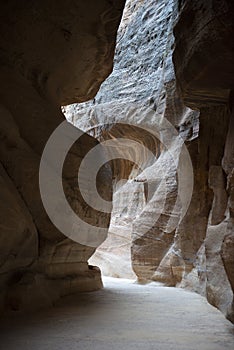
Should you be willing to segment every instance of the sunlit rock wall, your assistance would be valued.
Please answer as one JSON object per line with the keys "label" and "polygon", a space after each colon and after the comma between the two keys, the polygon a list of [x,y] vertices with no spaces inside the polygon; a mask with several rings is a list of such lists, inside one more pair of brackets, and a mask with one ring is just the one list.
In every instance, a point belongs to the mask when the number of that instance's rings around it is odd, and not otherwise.
{"label": "sunlit rock wall", "polygon": [[[176,1],[157,1],[127,1],[123,19],[118,34],[114,70],[110,77],[105,81],[95,99],[87,103],[66,107],[66,115],[70,121],[84,130],[91,128],[90,134],[100,139],[105,139],[109,137],[123,137],[136,140],[152,150],[157,160],[157,164],[152,164],[148,158],[141,159],[145,173],[133,167],[131,171],[124,171],[125,163],[114,163],[114,173],[118,175],[118,179],[124,178],[128,175],[129,180],[114,193],[114,205],[108,241],[98,250],[92,260],[97,261],[105,273],[125,277],[129,274],[129,270],[122,270],[121,275],[117,270],[129,256],[129,249],[131,245],[131,253],[132,267],[139,280],[149,280],[156,277],[155,273],[165,255],[169,252],[173,243],[176,226],[180,219],[180,209],[176,201],[178,197],[177,188],[177,174],[176,167],[172,155],[181,146],[176,134],[178,130],[184,140],[194,140],[198,134],[198,112],[185,107],[178,95],[176,88],[172,57],[174,44],[173,29],[178,13],[178,6]],[[145,132],[144,128],[151,129],[164,136],[168,134],[169,144],[165,145],[156,137],[149,132]],[[134,128],[127,130],[119,123],[128,122],[136,125],[142,130],[136,135]],[[146,176],[154,190],[152,198],[146,198],[147,185],[145,181]],[[115,236],[124,236],[125,242],[118,239],[118,243],[113,250],[113,242]],[[133,117],[128,115],[131,108],[140,112]],[[160,178],[167,167],[165,182],[161,183]],[[175,283],[174,276],[168,276],[171,284]],[[112,127],[104,125],[112,122]],[[163,125],[166,119],[168,126]],[[122,130],[122,134],[116,130]],[[121,250],[125,247],[125,253]],[[117,264],[117,255],[119,259]]]}
{"label": "sunlit rock wall", "polygon": [[[233,99],[228,103],[230,92],[233,87],[233,15],[231,1],[178,1],[174,0],[162,1],[140,1],[128,0],[126,6],[124,15],[119,31],[115,57],[114,71],[102,86],[94,100],[80,105],[69,106],[66,110],[66,115],[71,122],[85,130],[91,128],[90,133],[100,140],[119,137],[119,133],[114,133],[112,129],[121,129],[126,138],[137,138],[132,127],[132,135],[117,123],[124,121],[135,122],[140,128],[147,126],[153,130],[163,125],[162,121],[167,119],[180,136],[173,136],[168,148],[162,142],[154,140],[153,151],[157,160],[154,165],[146,158],[141,160],[145,167],[144,172],[125,162],[114,162],[113,169],[119,180],[128,177],[128,181],[116,187],[114,178],[114,201],[109,238],[93,257],[93,261],[98,261],[105,274],[123,277],[129,275],[129,248],[131,244],[131,256],[132,268],[139,280],[145,281],[150,280],[160,281],[172,286],[182,286],[198,292],[207,297],[210,302],[232,318],[233,256],[232,221],[233,123],[231,117]],[[175,154],[180,151],[180,137],[184,140],[192,160],[194,187],[190,205],[186,214],[182,218],[182,207],[175,201],[178,197],[178,172],[170,154]],[[146,174],[155,187],[154,194],[151,198],[147,198],[145,183]],[[149,146],[149,134],[143,132],[137,136],[139,142]],[[160,188],[160,177],[167,168],[164,186]],[[138,113],[128,113],[131,108],[142,111],[140,118]],[[188,191],[184,177],[184,194]],[[177,74],[175,79],[173,58]],[[145,109],[152,109],[152,113],[148,114]],[[158,215],[159,208],[163,207],[162,213]],[[152,220],[155,216],[155,222],[152,226]],[[166,133],[171,137],[168,129]]]}

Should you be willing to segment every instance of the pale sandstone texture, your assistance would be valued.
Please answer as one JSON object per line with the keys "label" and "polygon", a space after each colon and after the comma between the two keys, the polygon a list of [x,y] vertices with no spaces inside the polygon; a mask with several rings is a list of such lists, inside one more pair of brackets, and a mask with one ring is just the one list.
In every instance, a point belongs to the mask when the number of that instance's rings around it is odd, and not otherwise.
{"label": "pale sandstone texture", "polygon": [[[88,267],[88,260],[96,248],[79,244],[67,238],[52,224],[43,207],[39,190],[38,173],[41,155],[48,138],[57,126],[65,119],[60,107],[64,104],[84,101],[94,97],[100,85],[112,71],[116,34],[125,1],[90,0],[84,1],[75,0],[61,1],[20,1],[10,0],[1,4],[0,19],[0,76],[1,80],[0,93],[0,155],[1,161],[0,174],[1,192],[0,255],[0,306],[16,310],[38,307],[49,304],[61,296],[83,290],[95,290],[102,286],[99,269]],[[97,226],[108,228],[110,219],[109,215],[94,210],[84,202],[77,188],[77,171],[84,154],[99,142],[85,134],[79,141],[74,144],[65,161],[63,172],[63,185],[68,202],[79,217]],[[111,199],[111,170],[107,167],[102,169],[98,181],[98,188],[106,199]],[[59,211],[59,202],[57,215],[67,215]]]}
{"label": "pale sandstone texture", "polygon": [[[146,169],[144,173],[133,165],[124,161],[114,161],[112,165],[114,175],[114,200],[109,237],[92,258],[107,275],[127,277],[131,272],[129,268],[129,250],[131,246],[131,259],[132,267],[139,281],[156,280],[171,286],[185,287],[194,290],[207,297],[208,301],[220,309],[232,321],[232,313],[234,252],[233,243],[233,135],[232,107],[233,103],[229,93],[233,88],[233,6],[231,1],[178,1],[174,0],[162,1],[139,1],[129,0],[126,4],[124,15],[119,31],[116,50],[114,71],[102,86],[94,100],[80,105],[73,105],[66,108],[66,116],[71,122],[101,141],[110,138],[124,137],[135,140],[144,145],[154,152],[157,160],[154,164],[146,157],[141,159]],[[181,205],[175,201],[179,197],[177,171],[171,155],[179,153],[181,137],[185,142],[192,160],[194,184],[191,202],[186,215],[182,218]],[[135,126],[146,127],[150,130],[163,130],[170,140],[166,147],[150,133],[143,131],[137,132]],[[172,135],[162,121],[167,119],[180,136]],[[145,180],[147,176],[148,185],[154,186],[153,196],[148,198]],[[135,151],[126,148],[125,155]],[[186,179],[184,179],[184,192],[186,193]],[[127,127],[121,123],[135,124]],[[122,179],[126,179],[123,183],[115,184]],[[158,210],[162,207],[162,211],[159,216]],[[162,187],[162,180],[163,175],[165,181]]]}
{"label": "pale sandstone texture", "polygon": [[[66,115],[71,122],[84,130],[90,129],[90,134],[99,139],[122,137],[137,141],[151,150],[158,161],[154,163],[144,155],[141,160],[145,173],[136,167],[123,161],[113,163],[114,183],[114,199],[111,223],[108,240],[98,250],[92,258],[108,275],[116,276],[116,261],[120,267],[123,260],[129,257],[129,248],[131,248],[132,267],[139,280],[144,281],[151,280],[167,253],[171,254],[176,227],[180,219],[180,205],[176,204],[177,194],[177,179],[176,168],[172,154],[178,154],[181,146],[177,133],[177,129],[184,140],[192,140],[197,138],[198,133],[199,113],[188,108],[184,105],[177,91],[172,60],[173,45],[174,41],[173,30],[178,14],[178,6],[176,1],[158,1],[156,5],[154,1],[127,1],[122,22],[119,29],[116,49],[114,71],[104,83],[94,100],[90,103],[68,106],[66,110]],[[127,183],[115,189],[116,179],[128,179]],[[148,198],[147,184],[153,188],[153,194]],[[156,134],[162,134],[165,144],[159,141]],[[126,147],[125,154],[138,152]],[[174,277],[169,276],[169,284],[175,284]],[[112,244],[118,235],[118,248]],[[120,277],[127,277],[126,273],[123,269]],[[112,253],[112,269],[105,267],[110,264]],[[128,127],[120,123],[129,123]],[[166,119],[169,125],[163,124]],[[160,181],[165,174],[164,182]],[[125,237],[121,241],[120,236]],[[99,262],[102,256],[103,262]]]}

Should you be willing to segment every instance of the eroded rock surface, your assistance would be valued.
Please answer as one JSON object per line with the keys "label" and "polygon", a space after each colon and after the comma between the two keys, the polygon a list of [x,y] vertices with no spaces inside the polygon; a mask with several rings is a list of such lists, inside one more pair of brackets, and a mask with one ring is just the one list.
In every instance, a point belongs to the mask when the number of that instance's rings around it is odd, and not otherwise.
{"label": "eroded rock surface", "polygon": [[[49,304],[62,295],[70,294],[82,290],[93,290],[102,287],[99,270],[88,266],[87,260],[94,252],[95,248],[73,242],[58,230],[49,219],[43,207],[39,190],[39,167],[41,155],[48,139],[57,126],[65,120],[60,108],[61,104],[84,101],[94,97],[100,85],[112,70],[116,34],[124,4],[123,0],[113,1],[51,1],[48,7],[48,1],[22,2],[11,0],[2,4],[0,18],[0,75],[1,79],[0,94],[0,120],[1,196],[1,234],[0,274],[1,300],[0,304],[16,310]],[[77,188],[76,174],[82,159],[88,150],[97,145],[97,141],[86,134],[79,141],[75,143],[65,161],[63,172],[63,185],[67,199],[73,210],[83,219],[98,226],[108,228],[110,219],[109,215],[95,211],[85,204]],[[111,170],[107,167],[102,169],[97,186],[107,199],[111,199]],[[58,209],[57,215],[67,215],[58,208],[61,203],[57,203]]]}
{"label": "eroded rock surface", "polygon": [[[66,115],[70,121],[100,140],[120,137],[120,132],[114,133],[113,130],[121,129],[120,122],[136,123],[139,128],[147,126],[150,131],[158,128],[166,134],[171,141],[167,148],[160,140],[152,142],[156,160],[154,164],[147,158],[141,160],[146,169],[142,172],[130,164],[114,162],[113,168],[119,179],[128,177],[124,184],[116,188],[112,224],[108,239],[96,254],[99,264],[108,275],[114,275],[117,262],[119,266],[130,256],[126,254],[131,244],[131,255],[132,267],[139,280],[152,280],[164,282],[168,285],[185,287],[194,290],[207,297],[208,301],[220,309],[232,320],[233,259],[234,255],[233,242],[233,122],[231,114],[233,100],[229,98],[233,85],[233,4],[229,1],[162,1],[140,1],[128,0],[126,5],[124,17],[120,27],[116,50],[114,71],[106,81],[93,101],[79,105],[70,106],[66,110]],[[179,153],[181,137],[185,142],[192,161],[194,182],[192,197],[187,213],[182,218],[182,206],[175,200],[179,197],[182,201],[183,194],[178,193],[178,173],[172,156]],[[127,138],[133,138],[148,147],[152,146],[149,135],[142,132],[141,136],[136,134],[133,127],[128,133],[123,132]],[[149,184],[154,183],[154,194],[148,199],[145,181],[146,176]],[[178,133],[171,136],[170,131],[163,123],[166,119]],[[120,247],[125,246],[125,253],[115,247],[116,238]],[[166,174],[164,185],[160,187],[163,172]],[[188,191],[185,177],[183,193]],[[124,272],[121,268],[120,276],[124,277]],[[158,216],[158,211],[162,206],[163,210]],[[175,77],[172,56],[176,69]]]}
{"label": "eroded rock surface", "polygon": [[[224,310],[230,320],[234,321],[230,292],[228,297],[226,293],[230,285],[233,291],[234,272],[233,268],[234,264],[233,205],[233,131],[233,96],[232,92],[234,83],[233,67],[234,59],[234,47],[233,42],[234,26],[233,22],[234,8],[232,1],[220,1],[210,0],[205,2],[201,1],[192,2],[184,1],[179,20],[175,28],[176,47],[174,57],[177,80],[183,97],[186,103],[196,108],[201,108],[200,129],[207,129],[204,135],[200,134],[200,139],[204,138],[205,142],[209,148],[206,163],[209,185],[212,190],[212,206],[207,224],[205,247],[207,278],[206,288],[208,301],[219,307],[226,303]],[[206,138],[210,134],[210,141]],[[225,271],[222,266],[223,261]]]}
{"label": "eroded rock surface", "polygon": [[[128,1],[119,31],[115,57],[114,71],[102,86],[94,101],[79,105],[74,105],[66,108],[66,115],[74,124],[85,130],[91,129],[91,134],[98,138],[115,137],[123,137],[134,139],[148,147],[155,155],[157,161],[154,165],[147,157],[141,159],[145,173],[133,167],[128,175],[128,182],[117,190],[115,198],[110,236],[114,237],[113,231],[120,232],[128,237],[130,244],[126,248],[131,244],[132,267],[139,280],[148,280],[152,279],[164,256],[169,252],[174,240],[175,229],[180,219],[180,205],[177,201],[178,195],[177,187],[176,160],[172,157],[179,154],[181,146],[177,131],[179,129],[182,139],[191,140],[197,137],[198,129],[198,112],[185,107],[177,92],[172,61],[173,43],[173,29],[178,13],[177,1],[159,2],[155,5],[154,1],[147,2]],[[113,132],[114,128],[106,125],[109,121],[116,129],[125,130],[119,123],[123,122],[136,125],[141,129],[141,133],[136,134],[133,127],[121,134]],[[124,178],[123,173],[124,162],[114,164],[114,173],[118,174],[119,179]],[[153,190],[153,194],[149,199],[147,193],[149,185]],[[124,206],[120,208],[118,202],[122,203],[122,197],[126,198]],[[124,258],[119,249],[119,265]],[[107,250],[111,250],[106,241],[105,246]],[[116,252],[112,258],[116,261]],[[169,277],[174,282],[175,277]],[[164,183],[160,180],[164,176]]]}

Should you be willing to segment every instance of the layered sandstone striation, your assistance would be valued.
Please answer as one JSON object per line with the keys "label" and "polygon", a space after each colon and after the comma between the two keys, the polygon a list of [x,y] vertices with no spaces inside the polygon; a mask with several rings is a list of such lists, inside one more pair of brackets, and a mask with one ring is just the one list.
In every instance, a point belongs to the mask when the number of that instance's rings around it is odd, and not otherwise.
{"label": "layered sandstone striation", "polygon": [[[127,161],[113,161],[112,166],[114,177],[114,202],[108,239],[97,251],[92,258],[107,275],[125,277],[132,276],[129,260],[130,256],[132,268],[139,281],[153,280],[163,282],[168,285],[188,288],[202,294],[232,320],[233,276],[233,198],[233,95],[229,93],[233,88],[233,6],[230,1],[163,1],[144,1],[128,0],[126,6],[117,41],[114,71],[102,86],[94,100],[87,103],[66,107],[66,116],[74,124],[100,140],[113,139],[121,137],[132,139],[149,148],[155,155],[154,162],[146,156],[141,157],[143,171]],[[191,199],[188,194],[192,183],[186,177],[186,162],[177,158],[182,149],[181,140],[186,144],[193,167],[193,189]],[[185,215],[183,211],[186,195],[190,203]],[[131,147],[126,147],[123,157],[132,152]],[[181,171],[185,171],[181,182],[178,176]],[[148,197],[149,188],[154,192]],[[142,130],[138,134],[134,126]]]}
{"label": "layered sandstone striation", "polygon": [[[99,1],[89,0],[85,2],[70,0],[66,2],[60,1],[42,1],[24,2],[11,0],[2,4],[0,18],[0,75],[1,79],[0,94],[0,149],[1,165],[0,169],[1,193],[0,280],[0,305],[11,309],[18,310],[49,304],[61,296],[83,290],[93,290],[101,287],[100,271],[95,268],[89,268],[87,261],[96,248],[74,242],[68,238],[55,227],[48,217],[42,203],[39,188],[39,167],[41,155],[48,139],[57,126],[65,120],[60,108],[62,104],[84,101],[94,97],[100,85],[110,73],[112,69],[116,34],[125,1]],[[101,213],[92,209],[83,200],[77,188],[77,171],[84,156],[98,142],[88,135],[84,135],[73,146],[67,156],[63,170],[63,186],[67,200],[76,214],[82,219],[97,226],[107,228],[110,220],[109,214]],[[101,170],[97,187],[106,199],[111,199],[111,170],[107,167]],[[63,213],[57,202],[57,215],[63,217],[67,213]],[[77,226],[77,233],[86,235],[88,232],[80,232]]]}
{"label": "layered sandstone striation", "polygon": [[[118,35],[113,73],[106,79],[112,69],[116,34],[125,1],[50,1],[19,2],[10,0],[1,6],[0,71],[1,82],[0,91],[0,168],[1,200],[0,305],[16,310],[49,304],[61,296],[84,290],[93,290],[101,287],[100,271],[87,262],[96,249],[88,245],[89,230],[83,232],[77,227],[77,235],[87,236],[87,244],[80,244],[78,240],[72,241],[51,222],[42,204],[39,186],[39,165],[43,150],[50,135],[65,120],[60,106],[77,103],[65,108],[66,116],[73,125],[87,132],[71,148],[66,157],[63,169],[63,188],[69,205],[80,218],[99,229],[110,226],[107,240],[99,247],[90,261],[100,266],[104,274],[119,277],[137,278],[143,282],[154,280],[173,286],[188,288],[203,295],[233,322],[234,260],[234,191],[234,133],[234,44],[234,7],[231,0],[184,1],[170,0],[128,0]],[[112,141],[111,161],[100,169],[97,179],[98,193],[107,200],[111,199],[113,188],[113,208],[111,214],[99,211],[86,203],[77,185],[77,172],[88,151],[98,145],[98,141]],[[62,218],[67,215],[60,202],[56,204],[56,217]],[[55,168],[50,164],[52,175],[57,176]],[[104,153],[100,151],[97,158],[104,159]]]}
{"label": "layered sandstone striation", "polygon": [[[179,20],[175,28],[175,34],[176,48],[174,54],[174,59],[177,81],[183,98],[186,104],[195,108],[199,108],[201,113],[200,124],[201,131],[199,141],[203,143],[207,149],[203,162],[205,166],[203,173],[206,185],[211,190],[210,199],[206,206],[208,213],[208,220],[205,225],[207,231],[203,230],[204,248],[197,256],[202,256],[206,273],[205,288],[207,297],[210,302],[224,311],[230,320],[234,321],[234,313],[232,300],[233,296],[234,266],[233,200],[233,162],[234,158],[233,137],[234,128],[233,121],[233,112],[234,60],[234,47],[233,43],[234,27],[233,19],[234,13],[234,6],[232,1],[220,1],[210,0],[205,2],[201,1],[192,2],[184,1],[181,11]],[[203,276],[204,282],[204,272],[199,277]],[[194,215],[189,219],[193,220]]]}
{"label": "layered sandstone striation", "polygon": [[[156,4],[152,1],[128,1],[119,30],[115,58],[114,71],[104,83],[94,100],[88,103],[66,107],[66,115],[73,124],[89,132],[98,139],[115,138],[123,137],[136,140],[154,153],[156,161],[152,162],[146,155],[140,158],[143,171],[132,165],[132,170],[124,171],[128,168],[125,162],[113,162],[113,172],[118,175],[118,180],[123,179],[129,180],[122,186],[118,186],[116,192],[114,187],[114,199],[111,223],[108,240],[98,250],[92,259],[98,263],[102,270],[113,276],[118,275],[126,278],[126,269],[120,275],[116,270],[116,261],[120,267],[123,261],[129,258],[129,248],[131,248],[131,255],[132,267],[139,280],[146,281],[152,279],[161,261],[169,250],[174,241],[175,230],[180,218],[180,206],[177,202],[178,195],[176,163],[181,146],[177,129],[182,134],[182,139],[191,140],[197,137],[198,129],[198,112],[190,109],[185,106],[180,98],[176,88],[174,72],[172,61],[173,43],[173,29],[178,13],[177,1],[160,2]],[[126,146],[125,156],[131,152],[130,148]],[[107,270],[106,266],[110,264],[112,254],[112,268]],[[113,241],[118,241],[117,246],[113,250]],[[139,128],[140,132],[135,133],[135,127]],[[124,239],[116,238],[124,235]],[[148,196],[149,189],[152,193]]]}
{"label": "layered sandstone striation", "polygon": [[[152,162],[147,155],[141,157],[141,164],[145,172],[133,165],[131,171],[125,171],[128,167],[125,162],[114,162],[113,171],[118,177],[126,180],[123,186],[114,187],[114,204],[108,240],[98,250],[92,259],[99,264],[104,272],[114,276],[127,277],[126,269],[117,272],[116,262],[122,267],[124,259],[126,267],[130,247],[131,253],[132,267],[139,280],[146,281],[152,279],[161,261],[172,246],[176,227],[180,219],[180,206],[178,202],[177,173],[176,169],[181,146],[181,140],[191,140],[196,138],[198,133],[198,117],[199,113],[188,108],[184,105],[177,91],[172,61],[173,43],[173,29],[178,13],[177,1],[160,2],[156,4],[152,2],[127,1],[122,22],[119,29],[115,58],[114,71],[104,83],[94,100],[88,103],[66,107],[66,115],[72,123],[99,139],[116,138],[123,137],[136,140],[154,153],[156,161]],[[131,152],[131,148],[126,145],[125,157]],[[136,133],[135,127],[139,128],[140,132]],[[137,156],[132,160],[137,162]],[[148,196],[149,189],[152,193]]]}

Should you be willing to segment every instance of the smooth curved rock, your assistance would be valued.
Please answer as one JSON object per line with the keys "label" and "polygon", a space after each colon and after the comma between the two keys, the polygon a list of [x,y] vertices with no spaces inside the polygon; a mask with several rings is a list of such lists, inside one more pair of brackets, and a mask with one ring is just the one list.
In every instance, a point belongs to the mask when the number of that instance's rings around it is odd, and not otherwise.
{"label": "smooth curved rock", "polygon": [[[215,141],[209,145],[209,155],[206,162],[207,169],[210,174],[210,186],[214,194],[213,202],[207,227],[206,249],[207,269],[207,296],[209,301],[222,309],[222,297],[231,286],[233,291],[234,275],[233,214],[233,129],[233,83],[234,51],[233,38],[234,28],[233,19],[234,9],[232,1],[220,1],[210,0],[205,2],[201,1],[192,2],[184,0],[178,23],[175,28],[175,36],[176,46],[174,54],[174,59],[177,81],[186,104],[200,109],[203,116],[201,123],[201,128],[209,130],[215,129],[215,133],[212,132],[211,136]],[[233,309],[232,296],[226,297],[226,306],[223,310],[229,319],[233,321]],[[219,241],[214,242],[219,236],[222,241],[221,247]],[[221,267],[221,257],[223,262],[225,270]],[[224,275],[226,270],[228,281]],[[219,275],[218,280],[213,276]],[[207,131],[204,136],[207,140]],[[216,237],[212,238],[212,232]],[[211,278],[211,270],[214,270]]]}
{"label": "smooth curved rock", "polygon": [[[60,296],[82,290],[93,290],[101,287],[100,270],[89,268],[87,261],[95,249],[69,240],[50,221],[43,207],[39,190],[38,177],[40,158],[46,143],[52,133],[65,119],[61,109],[62,104],[84,101],[94,97],[102,83],[112,70],[116,35],[124,4],[124,0],[112,1],[105,0],[99,1],[89,0],[85,2],[72,0],[66,2],[52,0],[48,7],[48,1],[20,1],[11,0],[2,4],[0,18],[0,75],[1,79],[0,100],[2,107],[0,111],[0,150],[1,162],[7,175],[12,181],[13,185],[6,185],[5,179],[1,191],[12,214],[9,220],[6,209],[2,210],[2,235],[0,243],[4,241],[8,230],[14,231],[2,260],[9,258],[9,262],[1,262],[0,274],[2,295],[0,304],[15,309],[33,308],[50,303]],[[72,208],[82,219],[87,220],[92,224],[108,228],[111,216],[96,211],[86,205],[77,189],[77,171],[84,155],[99,142],[84,134],[81,139],[73,145],[65,161],[63,172],[63,184],[67,199]],[[98,180],[99,189],[106,199],[111,199],[111,170],[107,167],[101,170]],[[20,248],[12,248],[21,242]],[[11,253],[16,257],[12,263]],[[21,224],[16,226],[17,217]]]}
{"label": "smooth curved rock", "polygon": [[[114,248],[113,231],[122,237],[126,229],[128,242],[126,250],[131,244],[131,257],[133,269],[140,281],[152,280],[163,282],[171,286],[180,286],[194,290],[207,297],[208,301],[228,316],[232,303],[232,270],[234,254],[232,244],[232,206],[231,202],[233,158],[233,125],[229,127],[230,109],[229,93],[233,86],[233,4],[229,1],[159,1],[127,1],[117,42],[114,71],[104,83],[93,101],[79,105],[66,107],[66,115],[71,122],[85,130],[91,127],[91,134],[101,140],[108,137],[131,136],[138,142],[144,142],[149,148],[151,144],[146,134],[136,135],[133,130],[123,128],[123,134],[110,132],[121,127],[117,125],[128,113],[127,106],[129,102],[137,109],[148,107],[152,109],[152,117],[135,119],[139,126],[147,124],[153,129],[159,120],[168,120],[186,143],[193,165],[194,185],[192,199],[186,215],[182,219],[180,205],[174,210],[178,191],[178,182],[176,169],[173,164],[169,151],[179,150],[179,138],[173,138],[168,150],[161,144],[155,146],[157,161],[154,166],[145,159],[146,171],[155,183],[154,195],[147,204],[144,187],[145,175],[132,167],[132,173],[124,162],[113,163],[114,172],[119,174],[119,178],[128,178],[124,185],[117,190],[111,222],[116,229],[109,232],[109,238],[98,253],[98,262],[107,274],[114,275],[116,261],[120,267],[124,259],[129,258],[129,254],[121,256]],[[160,188],[158,178],[162,177],[162,170],[168,169],[167,186]],[[152,218],[156,216],[166,196],[166,201],[161,215],[152,226]],[[122,197],[129,204],[122,207]],[[136,182],[136,188],[132,186],[132,177]],[[107,120],[111,122],[111,127],[106,126]],[[177,72],[175,76],[172,58]],[[111,255],[113,263],[111,267]]]}

